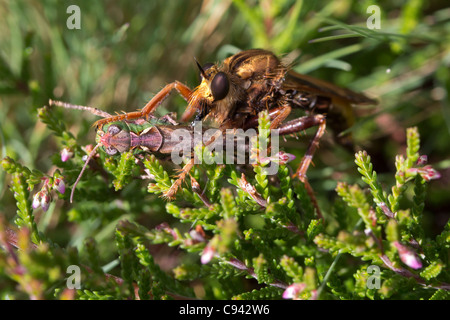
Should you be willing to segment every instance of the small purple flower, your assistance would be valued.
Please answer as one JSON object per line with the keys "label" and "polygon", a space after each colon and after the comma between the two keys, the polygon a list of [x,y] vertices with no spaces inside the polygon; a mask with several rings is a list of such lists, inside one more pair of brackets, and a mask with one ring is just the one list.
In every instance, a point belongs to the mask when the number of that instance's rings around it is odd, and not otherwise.
{"label": "small purple flower", "polygon": [[262,157],[259,159],[261,163],[267,163],[272,161],[273,162],[283,165],[295,159],[296,157],[292,154],[281,151],[276,154],[270,157]]}
{"label": "small purple flower", "polygon": [[274,156],[279,159],[280,164],[285,164],[296,159],[295,155],[281,151]]}
{"label": "small purple flower", "polygon": [[422,268],[422,263],[419,257],[416,252],[415,252],[410,248],[406,246],[403,245],[397,241],[393,243],[396,248],[397,248],[401,261],[407,265],[408,266],[414,269],[418,269]]}
{"label": "small purple flower", "polygon": [[33,197],[32,206],[33,209],[36,209],[40,207],[41,203],[41,192],[37,192]]}
{"label": "small purple flower", "polygon": [[164,231],[169,234],[176,240],[178,239],[178,236],[174,229],[171,228],[168,223],[164,222],[165,223],[162,223],[155,228],[157,230]]}
{"label": "small purple flower", "polygon": [[46,212],[48,210],[51,200],[50,194],[46,191],[41,191],[42,197],[41,195],[41,200],[40,204],[44,212]]}
{"label": "small purple flower", "polygon": [[426,166],[425,166],[418,171],[422,178],[428,181],[435,179],[439,179],[441,177],[440,173],[433,168],[429,165],[428,165]]}
{"label": "small purple flower", "polygon": [[189,232],[189,233],[193,241],[197,242],[205,242],[205,235],[200,232],[196,229],[194,229]]}
{"label": "small purple flower", "polygon": [[427,181],[438,179],[441,177],[440,173],[433,168],[429,165],[427,165],[421,168],[412,168],[408,169],[408,172],[412,174],[418,174],[424,179]]}
{"label": "small purple flower", "polygon": [[73,152],[71,152],[69,148],[64,148],[61,152],[61,160],[62,162],[66,162],[68,160],[73,156]]}
{"label": "small purple flower", "polygon": [[63,179],[59,177],[54,179],[54,189],[58,191],[59,193],[64,194],[65,192],[65,184]]}
{"label": "small purple flower", "polygon": [[201,257],[201,262],[202,264],[206,264],[210,262],[212,259],[215,253],[215,249],[210,245],[208,244],[204,249],[202,254]]}
{"label": "small purple flower", "polygon": [[427,155],[420,155],[416,163],[419,166],[423,166],[427,164],[428,160]]}
{"label": "small purple flower", "polygon": [[304,283],[295,283],[285,288],[287,289],[283,292],[282,297],[285,299],[296,299],[299,293],[300,293],[306,288],[306,284]]}

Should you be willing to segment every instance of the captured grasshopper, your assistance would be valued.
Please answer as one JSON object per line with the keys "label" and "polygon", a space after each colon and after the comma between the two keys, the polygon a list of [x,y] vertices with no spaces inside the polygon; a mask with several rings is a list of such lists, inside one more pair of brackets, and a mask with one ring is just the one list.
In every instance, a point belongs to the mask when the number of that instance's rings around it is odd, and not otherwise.
{"label": "captured grasshopper", "polygon": [[[180,186],[195,164],[194,149],[199,142],[204,144],[203,140],[198,141],[193,137],[197,133],[195,127],[191,125],[182,125],[177,123],[174,119],[167,115],[161,118],[157,118],[151,115],[142,118],[118,120],[97,124],[96,141],[96,145],[89,154],[85,163],[72,189],[70,197],[70,203],[73,199],[74,191],[82,176],[88,164],[99,148],[103,150],[107,155],[112,156],[118,155],[124,152],[131,151],[136,154],[144,152],[151,153],[157,153],[165,155],[182,152],[188,159],[178,175],[176,180],[169,189],[162,195],[167,199],[173,199],[175,196]],[[219,135],[223,132],[219,128],[214,129],[206,127],[201,129],[202,140],[206,131],[210,131],[208,142],[210,141],[211,137],[224,139],[221,146],[224,146],[230,139],[233,143],[233,151],[239,138],[233,131],[224,135]],[[95,108],[75,105],[59,101],[50,100],[48,105],[62,107],[72,109],[84,110],[107,119],[112,116],[110,114],[101,110]],[[293,158],[282,152],[276,155],[283,163],[288,161]],[[292,130],[291,126],[287,123],[280,131],[281,134],[290,134]],[[242,151],[247,154],[251,151],[247,143]],[[183,135],[179,134],[182,129]],[[192,182],[196,185],[196,180]],[[177,134],[176,130],[180,130]]]}
{"label": "captured grasshopper", "polygon": [[[72,189],[70,197],[70,203],[73,199],[74,191],[82,176],[89,162],[100,147],[107,155],[113,156],[124,152],[131,151],[136,154],[143,152],[166,154],[171,154],[175,147],[181,150],[194,150],[193,139],[183,141],[182,137],[173,134],[176,130],[180,129],[192,136],[194,128],[189,125],[179,125],[169,116],[158,118],[152,116],[145,118],[141,118],[130,120],[123,120],[108,122],[104,124],[97,125],[96,131],[96,145],[90,153]],[[70,104],[65,102],[50,100],[48,105],[62,107],[72,109],[84,110],[105,118],[112,117],[109,113],[95,108]],[[168,199],[172,199],[175,195],[178,188],[195,163],[191,154],[191,160],[186,163],[172,188],[163,195]]]}

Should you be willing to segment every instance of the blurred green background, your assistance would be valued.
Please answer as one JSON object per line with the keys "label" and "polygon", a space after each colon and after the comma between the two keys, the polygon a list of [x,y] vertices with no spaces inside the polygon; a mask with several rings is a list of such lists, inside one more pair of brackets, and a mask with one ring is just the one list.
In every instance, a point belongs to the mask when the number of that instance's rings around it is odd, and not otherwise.
{"label": "blurred green background", "polygon": [[[379,105],[357,109],[358,122],[353,129],[356,144],[369,152],[382,181],[392,184],[395,154],[404,152],[406,127],[418,126],[421,137],[421,153],[428,155],[430,163],[441,172],[442,178],[430,184],[426,209],[430,233],[439,233],[449,217],[450,167],[449,151],[450,113],[449,95],[450,87],[450,9],[445,1],[345,1],[236,0],[232,1],[196,0],[135,1],[115,0],[108,1],[0,0],[0,137],[2,158],[8,156],[28,167],[47,172],[54,171],[50,157],[62,151],[59,142],[38,118],[36,110],[46,104],[49,98],[100,108],[109,112],[132,111],[140,108],[167,83],[178,80],[192,87],[199,83],[194,57],[202,63],[219,61],[240,50],[255,48],[267,48],[278,54],[294,54],[297,58],[296,70],[365,93],[379,100]],[[353,160],[353,156],[332,143],[331,135],[327,134],[315,159],[315,168],[310,168],[309,177],[326,211],[330,205],[325,201],[336,196],[334,190],[337,181],[344,180],[353,183],[359,179]],[[91,125],[97,119],[89,113],[71,110],[57,110],[81,144],[93,143],[95,134]],[[8,177],[2,170],[0,182],[0,212],[12,219],[16,210],[14,198],[8,188]],[[158,111],[160,115],[174,110],[180,115],[187,104],[174,93]],[[366,11],[370,5],[379,5],[381,30],[367,29],[366,21],[372,15]],[[81,28],[71,30],[66,25],[71,14],[66,11],[71,3],[80,7]],[[300,156],[309,139],[287,139],[286,148],[294,147]],[[54,214],[45,225],[48,231],[59,228],[58,215]],[[60,200],[58,206],[69,205]]]}

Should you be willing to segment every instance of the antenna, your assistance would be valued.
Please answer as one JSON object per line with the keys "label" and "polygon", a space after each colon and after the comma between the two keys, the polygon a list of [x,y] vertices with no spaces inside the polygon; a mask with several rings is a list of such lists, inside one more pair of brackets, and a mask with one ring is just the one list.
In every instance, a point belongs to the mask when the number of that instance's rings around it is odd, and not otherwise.
{"label": "antenna", "polygon": [[196,61],[197,66],[199,69],[203,78],[207,79],[207,77],[203,68],[195,57],[194,56],[195,63]]}
{"label": "antenna", "polygon": [[60,101],[58,101],[50,99],[49,101],[49,105],[51,106],[55,106],[62,107],[68,109],[73,109],[87,111],[91,112],[92,114],[105,118],[113,116],[102,110],[92,107],[83,106],[79,105],[75,105],[68,103]]}
{"label": "antenna", "polygon": [[95,154],[97,148],[101,146],[101,143],[98,143],[94,148],[89,154],[87,159],[74,184],[71,191],[70,198],[70,203],[74,202],[73,201],[73,197],[75,189],[81,178],[89,162]]}

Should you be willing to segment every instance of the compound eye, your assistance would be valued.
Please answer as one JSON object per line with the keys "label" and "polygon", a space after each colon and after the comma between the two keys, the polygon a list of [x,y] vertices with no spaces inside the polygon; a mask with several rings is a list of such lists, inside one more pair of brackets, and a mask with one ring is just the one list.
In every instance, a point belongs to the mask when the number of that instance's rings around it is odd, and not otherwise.
{"label": "compound eye", "polygon": [[118,152],[118,151],[115,147],[109,146],[105,149],[105,150],[108,155],[112,156],[117,154]]}
{"label": "compound eye", "polygon": [[211,83],[211,91],[215,101],[224,99],[227,95],[229,91],[230,84],[227,75],[223,72],[218,72],[215,76]]}
{"label": "compound eye", "polygon": [[121,127],[120,129],[117,125],[112,125],[108,127],[108,133],[113,136],[117,134],[121,131]]}

